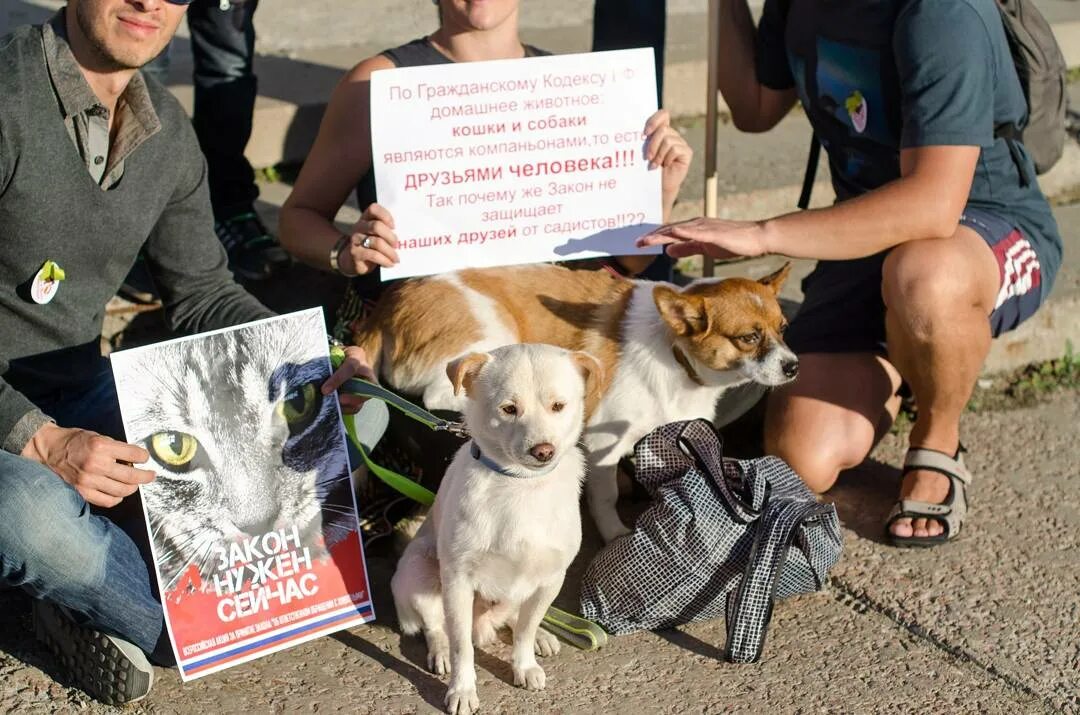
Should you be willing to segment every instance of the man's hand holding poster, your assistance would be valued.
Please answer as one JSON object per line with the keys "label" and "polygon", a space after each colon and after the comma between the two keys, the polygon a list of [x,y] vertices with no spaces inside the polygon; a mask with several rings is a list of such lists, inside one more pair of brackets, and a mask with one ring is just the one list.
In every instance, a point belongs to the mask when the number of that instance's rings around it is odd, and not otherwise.
{"label": "man's hand holding poster", "polygon": [[371,132],[378,198],[394,215],[401,264],[381,272],[385,280],[459,269],[655,252],[660,249],[635,249],[633,240],[661,221],[661,172],[649,170],[644,154],[643,127],[657,107],[652,51],[645,49],[405,68],[375,72],[371,82]]}

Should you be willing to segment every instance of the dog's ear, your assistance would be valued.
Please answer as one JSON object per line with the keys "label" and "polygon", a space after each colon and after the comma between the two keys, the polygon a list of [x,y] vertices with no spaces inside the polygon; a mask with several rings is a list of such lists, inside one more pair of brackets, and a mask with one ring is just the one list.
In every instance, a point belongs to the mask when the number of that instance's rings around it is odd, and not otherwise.
{"label": "dog's ear", "polygon": [[762,285],[770,289],[774,295],[778,295],[784,283],[789,276],[791,269],[790,261],[784,264],[780,269],[770,274],[759,279],[758,282]]}
{"label": "dog's ear", "polygon": [[705,332],[708,327],[708,317],[703,300],[700,296],[684,293],[665,285],[658,285],[654,288],[653,295],[654,301],[660,315],[678,335],[689,336]]}
{"label": "dog's ear", "polygon": [[454,387],[454,396],[460,395],[463,388],[467,395],[473,382],[483,365],[491,359],[491,354],[473,352],[454,360],[447,365],[446,372]]}
{"label": "dog's ear", "polygon": [[584,378],[586,401],[588,405],[598,393],[604,380],[605,371],[599,360],[589,353],[582,351],[571,352],[571,358]]}

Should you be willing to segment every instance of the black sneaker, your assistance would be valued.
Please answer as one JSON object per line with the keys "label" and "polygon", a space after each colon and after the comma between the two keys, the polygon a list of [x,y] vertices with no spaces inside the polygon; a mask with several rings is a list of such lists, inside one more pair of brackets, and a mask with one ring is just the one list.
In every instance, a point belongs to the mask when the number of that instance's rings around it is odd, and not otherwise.
{"label": "black sneaker", "polygon": [[117,705],[140,700],[148,694],[153,682],[153,669],[143,652],[134,644],[76,623],[61,606],[35,599],[33,603],[33,621],[36,635],[71,674],[76,685],[98,700],[110,705]]}
{"label": "black sneaker", "polygon": [[265,280],[279,273],[291,263],[289,255],[277,242],[254,212],[246,212],[215,224],[215,230],[228,255],[230,267],[234,274],[249,280]]}

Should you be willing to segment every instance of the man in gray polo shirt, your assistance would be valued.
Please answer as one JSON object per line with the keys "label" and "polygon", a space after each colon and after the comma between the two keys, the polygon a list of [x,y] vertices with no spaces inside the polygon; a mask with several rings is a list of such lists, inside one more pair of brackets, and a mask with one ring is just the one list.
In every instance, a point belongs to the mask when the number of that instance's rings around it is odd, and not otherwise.
{"label": "man in gray polo shirt", "polygon": [[[194,332],[230,326],[272,315],[232,281],[222,247],[214,235],[205,168],[191,125],[176,100],[158,85],[144,82],[137,68],[158,54],[173,34],[187,7],[181,0],[73,0],[44,27],[24,27],[0,40],[0,223],[0,497],[0,585],[20,588],[35,598],[35,624],[39,635],[73,671],[79,686],[113,704],[138,699],[149,691],[153,672],[143,653],[169,653],[161,609],[137,543],[117,525],[115,507],[155,475],[131,466],[149,459],[143,448],[124,443],[114,385],[97,343],[105,307],[143,247],[173,329]],[[323,388],[327,393],[355,371],[363,357],[356,352]]]}

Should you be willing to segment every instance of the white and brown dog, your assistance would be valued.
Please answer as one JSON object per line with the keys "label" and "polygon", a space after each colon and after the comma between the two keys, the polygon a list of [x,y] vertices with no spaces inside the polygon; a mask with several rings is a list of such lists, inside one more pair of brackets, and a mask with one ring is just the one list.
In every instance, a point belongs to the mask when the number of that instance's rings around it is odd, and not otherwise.
{"label": "white and brown dog", "polygon": [[399,622],[405,634],[423,633],[427,642],[429,667],[438,674],[452,673],[445,703],[450,713],[471,713],[479,707],[472,647],[494,641],[497,629],[508,624],[513,630],[512,665],[515,683],[533,691],[545,688],[545,674],[534,655],[553,655],[560,647],[554,636],[537,627],[562,585],[565,574],[581,544],[580,493],[586,462],[578,444],[583,429],[586,392],[602,379],[602,369],[594,357],[546,345],[510,345],[486,353],[473,353],[456,360],[445,370],[454,394],[463,396],[465,421],[473,439],[461,447],[442,480],[430,514],[403,553],[391,582]]}
{"label": "white and brown dog", "polygon": [[357,336],[381,380],[394,388],[420,397],[429,409],[463,410],[464,400],[444,378],[445,365],[460,356],[514,343],[547,343],[597,356],[605,377],[587,398],[585,442],[589,465],[587,488],[591,513],[603,538],[608,541],[628,532],[616,511],[618,462],[642,436],[664,423],[697,418],[713,419],[718,399],[725,390],[748,381],[775,387],[796,377],[799,361],[781,338],[786,323],[776,297],[791,268],[786,266],[759,280],[737,278],[700,280],[682,289],[669,284],[619,278],[603,271],[576,271],[549,265],[472,270],[403,282],[386,293]]}

